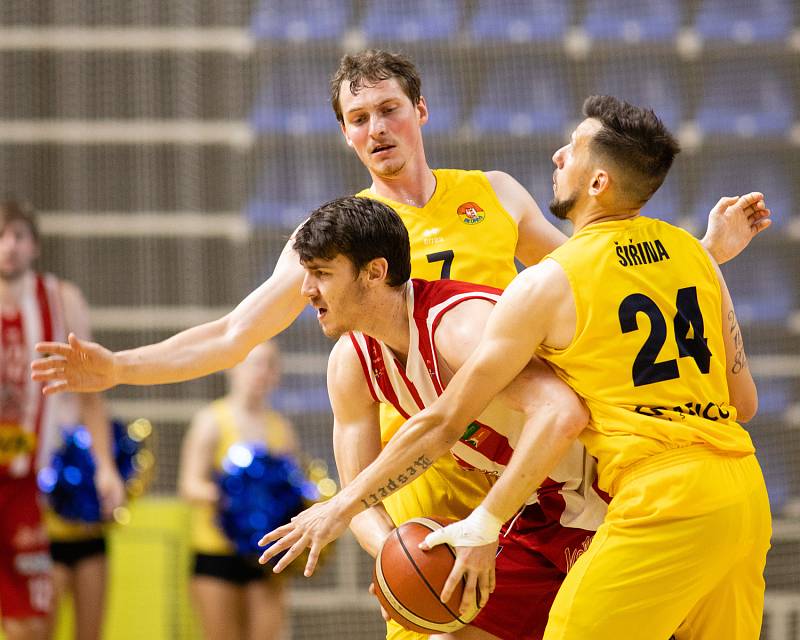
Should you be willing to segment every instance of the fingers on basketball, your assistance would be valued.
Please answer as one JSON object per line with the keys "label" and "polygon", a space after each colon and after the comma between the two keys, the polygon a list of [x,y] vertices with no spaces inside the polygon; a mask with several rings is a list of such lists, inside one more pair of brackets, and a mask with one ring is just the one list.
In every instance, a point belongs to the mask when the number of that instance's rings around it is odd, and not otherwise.
{"label": "fingers on basketball", "polygon": [[430,531],[442,528],[442,522],[432,518],[417,518],[405,523],[393,531],[386,539],[376,559],[374,576],[375,594],[388,615],[406,629],[426,634],[451,633],[463,627],[473,620],[479,610],[475,603],[481,599],[476,592],[476,577],[472,582],[472,594],[467,600],[472,606],[465,611],[460,610],[465,590],[470,588],[461,576],[456,580],[451,596],[443,602],[441,595],[456,562],[455,550],[448,544],[438,545],[425,552],[418,545]]}

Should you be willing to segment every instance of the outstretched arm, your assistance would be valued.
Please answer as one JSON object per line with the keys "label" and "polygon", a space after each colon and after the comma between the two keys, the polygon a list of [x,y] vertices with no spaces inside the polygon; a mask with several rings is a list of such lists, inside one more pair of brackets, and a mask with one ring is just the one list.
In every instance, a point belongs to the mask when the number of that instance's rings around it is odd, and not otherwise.
{"label": "outstretched arm", "polygon": [[307,301],[299,294],[304,272],[289,242],[284,249],[270,278],[245,298],[236,308],[223,318],[185,330],[159,343],[119,352],[112,352],[98,344],[70,335],[68,343],[40,343],[36,348],[41,354],[50,354],[32,363],[32,379],[45,383],[44,393],[49,394],[64,391],[92,392],[104,390],[119,384],[148,385],[179,382],[196,378],[233,366],[242,360],[253,347],[281,332],[298,316]]}

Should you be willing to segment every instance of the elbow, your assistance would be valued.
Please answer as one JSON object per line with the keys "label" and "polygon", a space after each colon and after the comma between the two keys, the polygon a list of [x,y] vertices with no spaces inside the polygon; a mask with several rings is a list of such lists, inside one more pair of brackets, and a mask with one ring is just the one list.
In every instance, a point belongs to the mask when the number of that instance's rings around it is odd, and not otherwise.
{"label": "elbow", "polygon": [[737,421],[741,423],[747,423],[756,415],[758,408],[758,395],[757,388],[754,381],[748,377],[748,379],[738,381],[738,384],[729,386],[730,404],[736,409]]}
{"label": "elbow", "polygon": [[732,403],[737,412],[737,420],[741,423],[747,423],[756,415],[758,408],[758,398],[756,393],[754,393],[745,400],[738,399]]}
{"label": "elbow", "polygon": [[559,406],[554,406],[553,409],[556,413],[555,423],[555,427],[562,437],[568,440],[574,440],[581,434],[588,424],[590,416],[588,410],[583,402],[575,395],[569,403]]}

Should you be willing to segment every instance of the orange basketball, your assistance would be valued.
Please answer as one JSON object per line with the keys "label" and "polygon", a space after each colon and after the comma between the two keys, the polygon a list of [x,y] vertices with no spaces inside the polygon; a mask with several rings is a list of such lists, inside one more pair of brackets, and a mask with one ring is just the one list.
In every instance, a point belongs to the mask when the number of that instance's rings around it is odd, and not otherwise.
{"label": "orange basketball", "polygon": [[416,518],[401,525],[388,536],[376,558],[373,580],[376,595],[389,616],[406,629],[426,634],[452,632],[461,628],[474,619],[479,611],[477,607],[464,616],[458,614],[464,586],[463,580],[447,603],[440,602],[440,593],[453,566],[456,552],[450,545],[439,545],[426,552],[417,547],[431,531],[438,529],[450,522],[442,519]]}

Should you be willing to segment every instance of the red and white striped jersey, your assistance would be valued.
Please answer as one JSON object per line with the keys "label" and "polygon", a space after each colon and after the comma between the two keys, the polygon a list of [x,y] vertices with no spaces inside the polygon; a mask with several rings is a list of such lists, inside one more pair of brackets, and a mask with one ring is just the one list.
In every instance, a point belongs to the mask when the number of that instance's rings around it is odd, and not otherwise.
{"label": "red and white striped jersey", "polygon": [[66,336],[59,281],[54,275],[34,273],[24,277],[22,296],[17,306],[0,306],[0,479],[25,477],[35,472],[46,460],[59,437],[58,424],[73,424],[78,421],[77,401],[73,394],[44,397],[41,392],[42,384],[31,381],[29,367],[32,360],[37,356],[34,347],[37,342],[54,340],[65,341]]}
{"label": "red and white striped jersey", "polygon": [[[414,279],[407,283],[407,309],[409,321],[409,351],[405,367],[385,344],[360,332],[351,332],[350,338],[360,360],[367,384],[375,401],[390,404],[402,415],[407,418],[433,403],[444,388],[435,347],[435,333],[445,313],[465,300],[482,299],[495,304],[502,292],[495,288],[451,280],[426,281]],[[551,475],[529,499],[528,504],[538,503],[549,520],[565,526],[595,531],[605,516],[606,503],[594,486],[596,475],[595,462],[577,440],[568,453]],[[509,461],[523,425],[523,415],[498,400],[491,402],[484,412],[470,425],[450,451],[463,467],[497,475],[501,474]]]}

